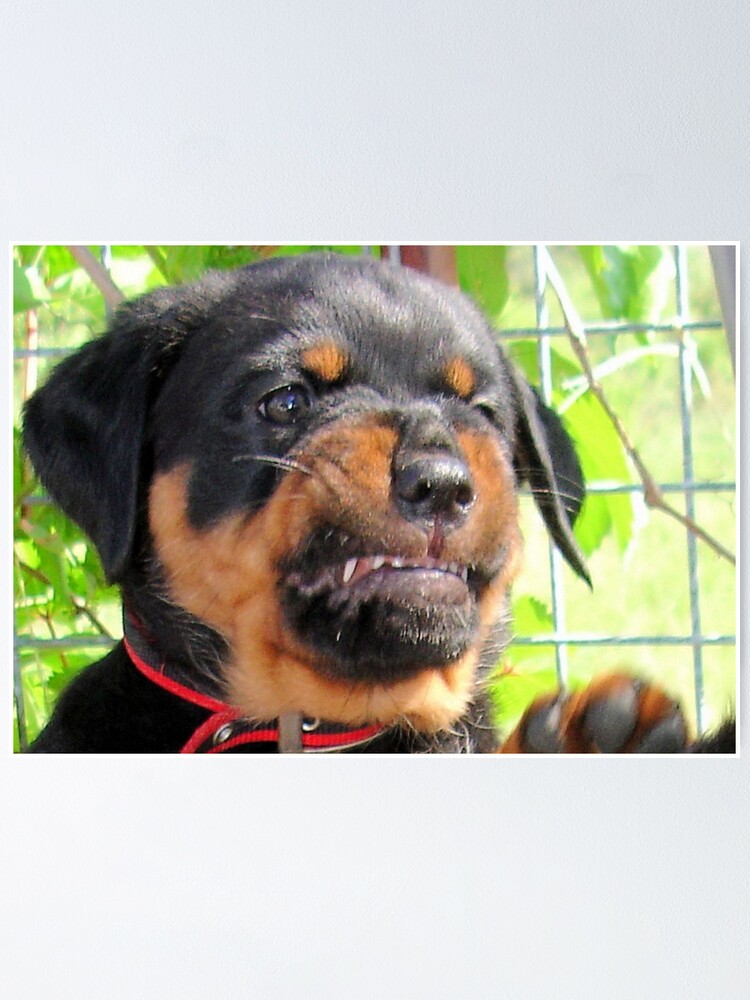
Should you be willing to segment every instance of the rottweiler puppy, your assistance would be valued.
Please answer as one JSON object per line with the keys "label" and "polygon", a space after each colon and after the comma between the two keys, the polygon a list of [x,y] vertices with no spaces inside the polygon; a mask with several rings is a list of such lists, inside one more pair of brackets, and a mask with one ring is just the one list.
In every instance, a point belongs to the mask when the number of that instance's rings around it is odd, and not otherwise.
{"label": "rottweiler puppy", "polygon": [[682,751],[690,744],[681,711],[663,692],[624,676],[608,677],[578,696],[539,699],[504,744],[494,728],[485,683],[509,638],[509,590],[520,561],[517,486],[526,480],[555,542],[575,571],[587,580],[585,562],[571,530],[585,493],[580,466],[564,427],[502,354],[485,319],[464,296],[416,272],[367,258],[314,254],[261,262],[229,273],[212,273],[192,286],[158,290],[120,307],[107,333],[62,362],[25,407],[25,444],[41,480],[57,504],[94,540],[108,578],[122,586],[125,639],[70,683],[33,752],[391,752]]}

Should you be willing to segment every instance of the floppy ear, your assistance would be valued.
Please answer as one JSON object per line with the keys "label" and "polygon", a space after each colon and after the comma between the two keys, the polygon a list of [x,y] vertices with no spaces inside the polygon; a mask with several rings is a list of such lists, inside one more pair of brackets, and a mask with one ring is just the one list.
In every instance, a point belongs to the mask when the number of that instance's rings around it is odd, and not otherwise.
{"label": "floppy ear", "polygon": [[128,565],[135,537],[139,503],[150,473],[147,436],[149,412],[163,381],[187,335],[205,323],[207,315],[232,286],[233,278],[226,272],[207,272],[199,283],[158,289],[122,305],[114,316],[109,332],[88,344],[57,366],[44,386],[31,397],[24,410],[24,443],[43,485],[63,511],[84,530],[97,547],[108,580],[118,582]]}
{"label": "floppy ear", "polygon": [[544,404],[536,392],[509,362],[508,367],[516,397],[516,440],[514,463],[519,479],[528,481],[537,506],[554,541],[573,570],[591,586],[583,555],[573,533],[572,528],[583,502],[585,487],[580,464],[571,440],[556,413]]}
{"label": "floppy ear", "polygon": [[62,510],[86,532],[98,549],[107,578],[117,582],[128,565],[135,537],[137,512],[145,470],[147,414],[170,361],[189,329],[201,323],[205,310],[192,290],[161,289],[124,305],[116,312],[110,331],[60,363],[43,386],[29,399],[24,410],[24,445],[45,488]]}
{"label": "floppy ear", "polygon": [[87,533],[98,549],[108,580],[116,580],[125,568],[133,545],[149,380],[148,357],[141,339],[108,335],[90,343],[58,365],[44,386],[29,399],[24,410],[24,445],[45,488],[61,509]]}

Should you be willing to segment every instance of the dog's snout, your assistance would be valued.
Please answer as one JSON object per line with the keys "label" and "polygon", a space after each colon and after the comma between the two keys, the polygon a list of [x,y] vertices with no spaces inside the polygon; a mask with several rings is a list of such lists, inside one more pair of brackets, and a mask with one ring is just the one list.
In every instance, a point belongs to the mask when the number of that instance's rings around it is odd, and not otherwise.
{"label": "dog's snout", "polygon": [[428,521],[439,517],[445,522],[455,524],[464,519],[475,500],[474,486],[470,472],[465,462],[460,457],[446,453],[412,453],[395,470],[395,492],[401,511],[409,520]]}

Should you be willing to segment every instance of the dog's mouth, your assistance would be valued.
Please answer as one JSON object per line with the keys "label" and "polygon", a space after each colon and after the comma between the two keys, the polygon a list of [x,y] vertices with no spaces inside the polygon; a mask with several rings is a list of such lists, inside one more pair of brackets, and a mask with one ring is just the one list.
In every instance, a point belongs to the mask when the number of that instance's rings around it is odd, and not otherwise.
{"label": "dog's mouth", "polygon": [[[328,676],[363,683],[391,683],[414,675],[429,667],[444,667],[461,657],[476,640],[478,621],[477,590],[479,576],[472,568],[457,561],[390,553],[351,554],[352,542],[329,533],[321,546],[319,538],[309,541],[302,554],[290,562],[282,576],[283,606],[290,626],[312,652],[316,668]],[[321,548],[325,548],[327,558],[321,558]]]}
{"label": "dog's mouth", "polygon": [[291,572],[287,578],[287,584],[298,589],[301,594],[311,598],[325,593],[331,599],[347,600],[354,594],[372,597],[403,594],[413,596],[420,594],[429,600],[440,600],[442,595],[460,594],[463,600],[468,584],[469,569],[456,562],[446,562],[428,557],[420,559],[385,554],[369,556],[354,556],[341,563],[325,567],[307,578],[303,572]]}

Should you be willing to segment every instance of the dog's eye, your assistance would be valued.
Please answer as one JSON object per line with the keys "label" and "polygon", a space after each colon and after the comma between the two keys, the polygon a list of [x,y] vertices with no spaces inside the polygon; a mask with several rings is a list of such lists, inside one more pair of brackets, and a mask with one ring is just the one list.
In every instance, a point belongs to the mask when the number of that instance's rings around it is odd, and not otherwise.
{"label": "dog's eye", "polygon": [[292,384],[274,390],[261,399],[258,409],[262,417],[271,422],[284,425],[294,424],[308,412],[312,405],[312,399],[310,393],[305,386],[298,384]]}

